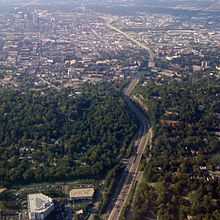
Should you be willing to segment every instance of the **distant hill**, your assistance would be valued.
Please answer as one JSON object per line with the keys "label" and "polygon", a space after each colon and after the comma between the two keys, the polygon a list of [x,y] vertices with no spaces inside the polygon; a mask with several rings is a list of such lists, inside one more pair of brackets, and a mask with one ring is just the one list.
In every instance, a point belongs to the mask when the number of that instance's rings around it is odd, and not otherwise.
{"label": "distant hill", "polygon": [[207,11],[208,10],[212,10],[217,11],[215,10],[220,10],[220,0],[153,0],[155,1],[147,0],[140,0],[140,2],[150,6],[160,7],[171,8],[181,9],[196,10],[203,10]]}
{"label": "distant hill", "polygon": [[218,0],[214,1],[216,2],[210,3],[210,4],[208,8],[210,10],[215,10],[213,11],[220,10],[220,1]]}

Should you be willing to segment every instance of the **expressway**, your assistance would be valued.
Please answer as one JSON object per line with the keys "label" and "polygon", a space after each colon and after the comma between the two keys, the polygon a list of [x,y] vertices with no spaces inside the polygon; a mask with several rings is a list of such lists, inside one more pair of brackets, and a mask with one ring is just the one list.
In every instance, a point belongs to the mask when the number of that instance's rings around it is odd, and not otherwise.
{"label": "expressway", "polygon": [[[155,55],[151,48],[145,44],[137,40],[129,35],[128,33],[124,32],[118,28],[112,25],[113,20],[112,19],[108,19],[106,22],[106,26],[110,29],[122,35],[129,40],[141,48],[146,50],[147,52],[148,50],[149,58],[149,62],[153,67],[155,64]],[[106,20],[105,18],[104,20]]]}
{"label": "expressway", "polygon": [[114,200],[113,205],[111,209],[107,218],[109,220],[119,220],[121,214],[126,204],[126,202],[131,191],[134,186],[135,182],[138,181],[139,176],[139,168],[142,157],[145,151],[147,145],[151,143],[152,135],[152,129],[148,127],[148,123],[147,119],[145,115],[140,109],[140,108],[136,106],[132,100],[131,95],[131,93],[139,81],[138,79],[134,79],[130,84],[127,89],[124,90],[125,97],[129,107],[136,115],[137,118],[140,124],[138,135],[135,146],[135,151],[134,155],[131,156],[127,165],[122,175],[122,179],[118,187],[120,188],[119,192],[117,196]]}

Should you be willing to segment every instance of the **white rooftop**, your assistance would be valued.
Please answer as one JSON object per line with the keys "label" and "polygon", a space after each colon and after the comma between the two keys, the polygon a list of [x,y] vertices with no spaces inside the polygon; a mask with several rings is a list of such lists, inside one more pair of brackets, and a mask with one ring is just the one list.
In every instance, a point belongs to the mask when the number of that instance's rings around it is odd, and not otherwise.
{"label": "white rooftop", "polygon": [[52,206],[53,206],[53,202],[51,198],[41,193],[37,193],[35,194],[29,194],[28,197],[28,201],[29,211],[32,212],[36,212],[34,213],[39,212],[43,212]]}
{"label": "white rooftop", "polygon": [[83,198],[81,199],[90,197],[92,198],[94,196],[95,190],[95,189],[91,187],[92,188],[82,188],[72,189],[70,192],[70,198]]}

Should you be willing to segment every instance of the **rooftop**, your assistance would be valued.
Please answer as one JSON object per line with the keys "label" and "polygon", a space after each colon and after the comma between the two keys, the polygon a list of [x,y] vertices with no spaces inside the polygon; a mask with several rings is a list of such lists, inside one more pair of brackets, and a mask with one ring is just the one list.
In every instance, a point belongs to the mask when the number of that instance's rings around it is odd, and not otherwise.
{"label": "rooftop", "polygon": [[6,188],[0,188],[0,194],[6,191],[8,189]]}
{"label": "rooftop", "polygon": [[70,192],[70,198],[84,198],[93,197],[95,192],[95,189],[93,188],[75,188],[77,189],[72,189]]}
{"label": "rooftop", "polygon": [[32,212],[42,212],[46,210],[53,205],[53,202],[51,198],[41,193],[38,193],[34,194],[29,194],[28,197],[28,202],[29,210]]}

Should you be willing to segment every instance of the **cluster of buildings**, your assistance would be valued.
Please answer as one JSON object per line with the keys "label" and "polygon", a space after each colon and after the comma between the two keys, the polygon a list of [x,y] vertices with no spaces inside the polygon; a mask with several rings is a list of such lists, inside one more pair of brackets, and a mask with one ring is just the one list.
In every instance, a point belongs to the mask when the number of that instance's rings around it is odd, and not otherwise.
{"label": "cluster of buildings", "polygon": [[208,16],[191,16],[163,14],[156,14],[152,13],[150,14],[146,14],[135,16],[122,16],[115,19],[115,25],[122,30],[125,30],[127,34],[150,48],[154,52],[156,59],[157,59],[164,64],[159,66],[164,70],[166,68],[166,64],[172,64],[172,69],[178,72],[184,71],[183,65],[187,66],[188,70],[194,72],[206,70],[208,68],[213,65],[215,69],[219,69],[219,60],[212,63],[209,54],[218,49],[220,41],[220,34],[219,17],[215,14],[211,14]]}
{"label": "cluster of buildings", "polygon": [[132,71],[138,67],[138,63],[146,56],[137,46],[127,39],[119,34],[111,30],[107,27],[104,19],[96,13],[88,11],[55,10],[30,8],[16,8],[13,12],[6,14],[0,16],[0,86],[7,87],[26,87],[38,89],[42,89],[46,87],[52,87],[56,88],[69,87],[77,88],[82,82],[88,82],[95,83],[102,80],[109,81],[119,81],[124,79],[127,75],[128,70]]}
{"label": "cluster of buildings", "polygon": [[[28,206],[28,219],[31,220],[45,220],[56,208],[53,199],[47,196],[42,193],[35,193],[33,194],[28,194],[27,198]],[[82,203],[86,204],[90,204],[93,201],[95,193],[95,188],[93,187],[89,187],[85,188],[75,188],[69,191],[69,201],[73,204]],[[81,210],[76,210],[74,211],[78,214],[83,214],[84,209],[79,209]]]}
{"label": "cluster of buildings", "polygon": [[[47,196],[42,193],[33,193],[35,194],[30,194],[27,196],[28,208],[28,219],[31,220],[42,220],[47,219],[47,218],[56,208],[53,199]],[[95,192],[95,189],[93,187],[89,187],[85,188],[75,188],[69,191],[69,199],[70,203],[75,204],[80,203],[89,204],[93,201]],[[79,209],[81,210],[75,210],[77,214],[83,214],[84,209]]]}
{"label": "cluster of buildings", "polygon": [[[162,70],[159,74],[177,77],[177,73],[183,70],[184,63],[190,71],[198,71],[207,69],[212,63],[208,60],[207,55],[214,47],[217,51],[220,41],[220,30],[217,15],[209,16],[193,17],[186,17],[164,14],[149,13],[129,16],[115,16],[93,11],[88,9],[66,10],[68,9],[46,9],[34,7],[16,8],[13,12],[0,15],[0,87],[29,88],[40,90],[47,88],[52,88],[59,89],[63,87],[77,88],[83,83],[87,82],[92,83],[96,83],[100,81],[109,81],[120,82],[134,74],[144,65],[148,55],[147,47],[152,50],[157,60],[162,61],[163,65],[159,64]],[[164,69],[164,63],[173,65],[168,71]],[[117,29],[122,31],[116,31],[108,26],[109,23]],[[215,62],[216,69],[219,70],[220,63]],[[190,62],[184,57],[190,57]],[[141,43],[144,47],[140,47]]]}
{"label": "cluster of buildings", "polygon": [[[75,10],[71,9],[44,9],[30,6],[26,8],[16,8],[10,13],[0,14],[0,87],[21,88],[30,88],[34,90],[41,90],[49,88],[59,89],[68,87],[76,89],[86,82],[95,83],[102,81],[121,82],[143,68],[144,72],[144,79],[143,86],[147,86],[148,82],[153,81],[158,83],[168,82],[172,79],[181,80],[185,73],[186,65],[189,71],[196,72],[208,70],[212,64],[216,70],[220,72],[220,61],[210,62],[208,53],[218,49],[220,42],[220,31],[219,20],[209,16],[184,18],[179,16],[160,14],[143,14],[128,16],[118,16],[106,15],[86,9]],[[53,199],[41,193],[28,195],[28,219],[33,220],[45,220],[56,208]],[[92,187],[72,189],[69,194],[70,203],[92,203],[96,189]],[[19,150],[21,157],[18,159],[31,159],[32,150],[24,147]],[[155,63],[149,71],[147,61],[149,55],[146,49],[148,47],[153,53]],[[161,124],[176,127],[180,124],[177,120],[167,120],[161,120]],[[212,172],[212,176],[219,176],[219,173]],[[166,112],[167,117],[174,113]],[[77,210],[80,215],[84,210]],[[154,99],[161,99],[155,95]]]}

